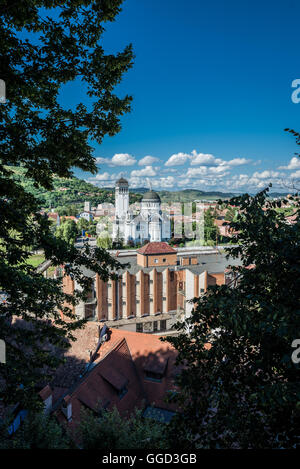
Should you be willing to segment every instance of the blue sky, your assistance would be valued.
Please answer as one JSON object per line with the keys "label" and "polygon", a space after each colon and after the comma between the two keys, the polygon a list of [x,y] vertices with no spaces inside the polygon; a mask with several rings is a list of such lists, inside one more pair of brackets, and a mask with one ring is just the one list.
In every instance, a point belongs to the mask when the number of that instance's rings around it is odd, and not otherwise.
{"label": "blue sky", "polygon": [[[282,189],[282,180],[288,183],[300,177],[300,161],[292,159],[297,148],[293,138],[282,130],[287,127],[300,131],[300,104],[292,103],[292,81],[300,78],[299,39],[299,25],[300,3],[295,0],[242,0],[218,0],[211,2],[196,0],[125,0],[123,10],[114,23],[107,25],[103,41],[106,52],[116,52],[129,43],[133,44],[135,59],[134,67],[127,73],[117,91],[120,96],[127,93],[133,95],[132,112],[122,118],[122,130],[117,136],[105,138],[101,146],[95,145],[95,155],[98,159],[99,173],[96,177],[79,171],[74,172],[79,176],[101,187],[113,186],[120,173],[127,177],[132,187],[146,186],[149,177],[154,188],[171,190],[188,188],[229,191],[256,191],[272,180],[277,191]],[[78,83],[64,89],[63,99],[67,106],[84,97]]]}

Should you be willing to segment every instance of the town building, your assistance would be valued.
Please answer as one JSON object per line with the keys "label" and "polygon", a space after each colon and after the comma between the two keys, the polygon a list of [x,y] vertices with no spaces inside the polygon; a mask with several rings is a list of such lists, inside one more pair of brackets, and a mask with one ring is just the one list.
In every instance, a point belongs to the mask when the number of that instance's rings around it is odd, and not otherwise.
{"label": "town building", "polygon": [[137,243],[142,243],[146,240],[151,242],[169,240],[171,237],[171,227],[170,218],[161,211],[161,200],[157,193],[152,190],[150,190],[144,194],[141,203],[141,209],[139,214],[135,215],[133,211],[129,206],[129,189],[128,180],[121,178],[116,182],[115,195],[115,217],[113,225],[113,241],[123,241],[126,245],[130,241]]}
{"label": "town building", "polygon": [[50,220],[55,223],[58,227],[60,224],[60,218],[59,214],[53,211],[52,211],[47,214],[49,220]]}
{"label": "town building", "polygon": [[[93,321],[106,322],[109,326],[128,330],[158,334],[170,333],[173,323],[189,316],[193,308],[193,304],[188,301],[200,296],[207,291],[208,286],[225,284],[229,274],[226,270],[229,264],[238,265],[238,261],[233,259],[227,260],[225,254],[201,254],[197,255],[177,252],[166,243],[150,243],[138,250],[136,256],[117,258],[121,264],[130,263],[130,267],[119,270],[117,279],[105,282],[94,272],[84,270],[84,274],[93,279],[91,290],[87,301],[79,303],[73,310],[76,315]],[[64,291],[72,294],[75,288],[80,288],[73,279],[65,275],[63,279]]]}
{"label": "town building", "polygon": [[176,409],[175,405],[165,402],[168,392],[176,390],[175,377],[180,370],[175,364],[176,352],[169,343],[161,342],[157,336],[114,329],[109,329],[105,324],[101,329],[96,323],[88,323],[84,329],[75,331],[76,340],[64,354],[65,362],[56,371],[52,381],[45,386],[40,392],[40,397],[43,401],[45,412],[54,414],[60,423],[72,429],[79,423],[82,409],[88,409],[95,413],[99,413],[99,402],[102,408],[112,410],[115,406],[122,417],[132,413],[137,408],[142,409],[144,417],[150,417],[166,423],[170,421]]}
{"label": "town building", "polygon": [[92,213],[87,211],[84,211],[80,213],[79,218],[84,218],[86,221],[91,222],[93,219],[93,215]]}

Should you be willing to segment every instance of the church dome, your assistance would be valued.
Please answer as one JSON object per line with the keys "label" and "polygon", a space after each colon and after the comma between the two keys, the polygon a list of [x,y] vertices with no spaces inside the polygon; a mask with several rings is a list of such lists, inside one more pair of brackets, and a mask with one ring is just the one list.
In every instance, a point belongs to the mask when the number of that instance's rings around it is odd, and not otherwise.
{"label": "church dome", "polygon": [[128,184],[128,181],[122,177],[120,178],[116,181],[116,183],[117,185],[121,183],[122,184]]}
{"label": "church dome", "polygon": [[147,192],[143,195],[142,201],[150,201],[159,202],[161,201],[159,195],[155,192],[151,190]]}

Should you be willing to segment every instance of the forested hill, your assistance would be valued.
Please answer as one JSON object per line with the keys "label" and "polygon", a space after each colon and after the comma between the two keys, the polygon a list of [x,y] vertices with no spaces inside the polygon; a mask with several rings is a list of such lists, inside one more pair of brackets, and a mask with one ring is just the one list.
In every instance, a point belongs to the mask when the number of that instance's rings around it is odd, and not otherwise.
{"label": "forested hill", "polygon": [[[114,203],[114,189],[103,189],[96,186],[76,177],[68,178],[64,178],[54,177],[54,188],[51,192],[44,189],[35,187],[32,180],[25,177],[25,170],[20,167],[9,167],[9,169],[14,171],[15,177],[27,191],[33,194],[40,202],[40,206],[45,209],[70,206],[75,205],[79,208],[83,208],[84,201],[90,201],[92,206],[95,206],[100,203],[107,202]],[[142,198],[141,194],[130,194],[130,201],[132,203]]]}
{"label": "forested hill", "polygon": [[169,192],[171,191],[158,191],[162,202],[191,202],[197,200],[208,200],[225,199],[238,195],[233,193],[226,193],[215,191],[210,192],[206,192],[201,190],[189,189],[184,190],[176,191]]}

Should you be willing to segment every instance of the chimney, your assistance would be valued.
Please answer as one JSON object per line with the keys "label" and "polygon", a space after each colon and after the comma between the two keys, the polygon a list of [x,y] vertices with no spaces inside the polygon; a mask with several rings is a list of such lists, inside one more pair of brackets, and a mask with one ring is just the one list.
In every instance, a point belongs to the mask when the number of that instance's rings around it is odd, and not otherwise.
{"label": "chimney", "polygon": [[44,411],[45,413],[49,413],[51,411],[53,402],[52,390],[50,386],[48,385],[46,385],[39,393],[39,395],[41,398],[44,404]]}
{"label": "chimney", "polygon": [[63,399],[61,409],[67,420],[68,421],[72,421],[72,408],[71,397],[68,395],[66,395]]}

